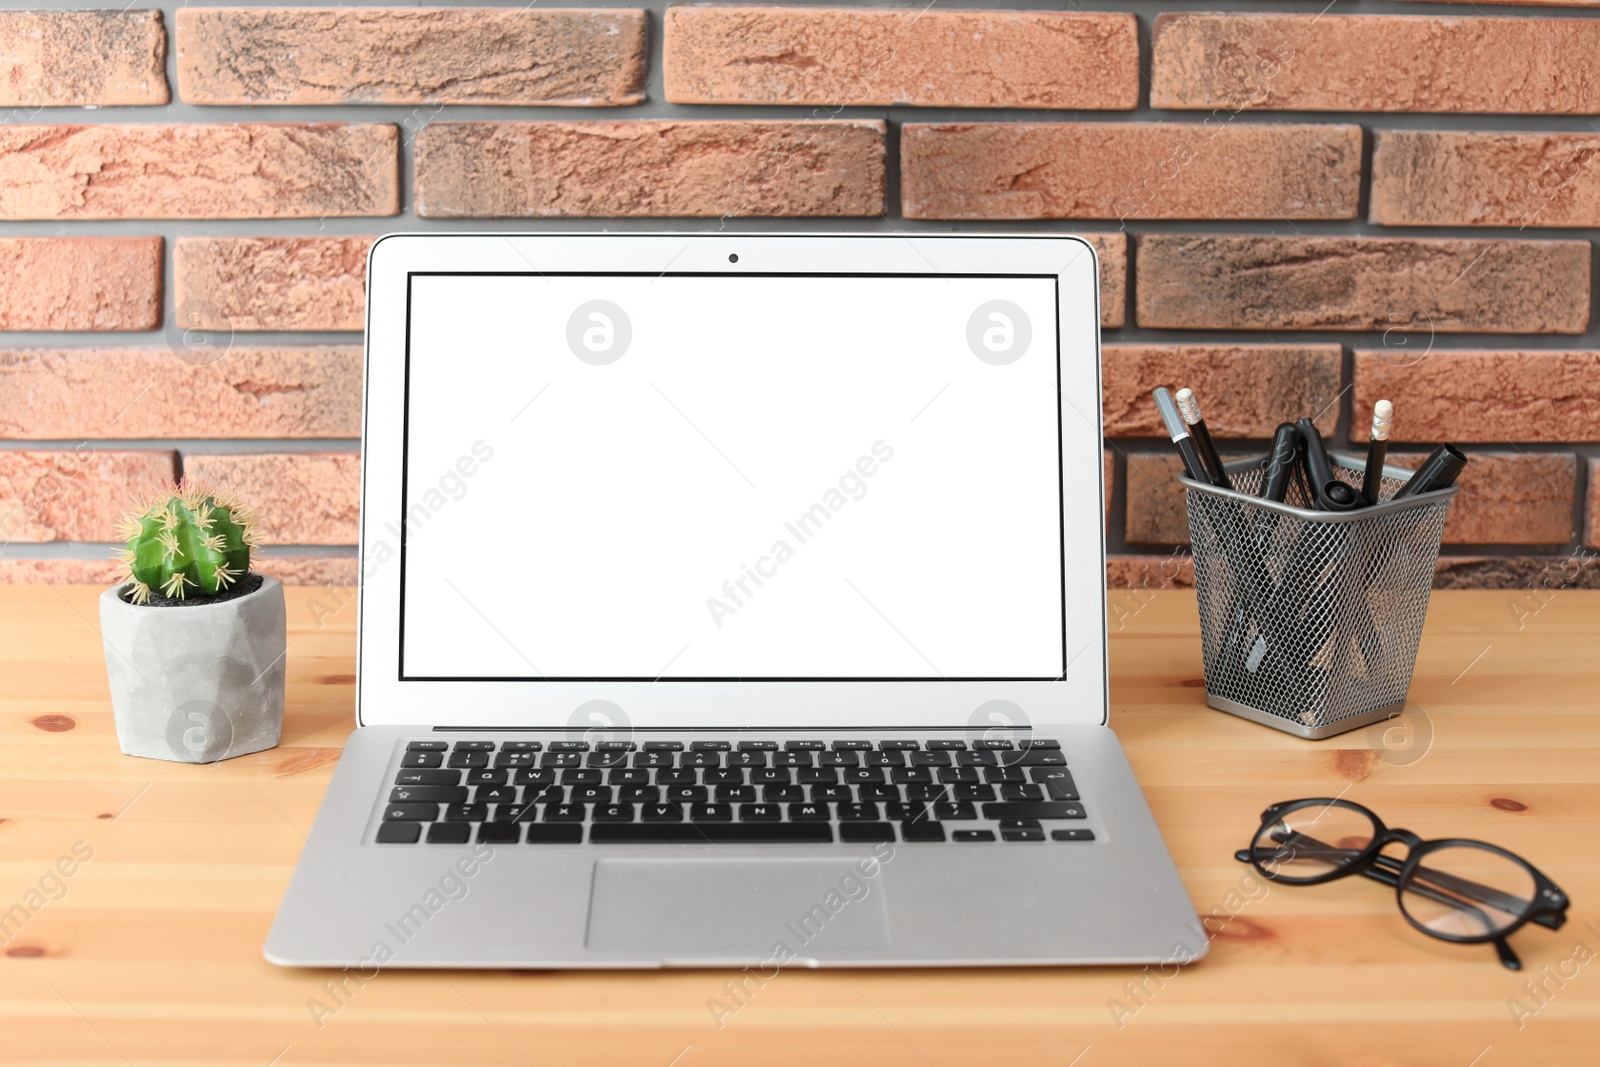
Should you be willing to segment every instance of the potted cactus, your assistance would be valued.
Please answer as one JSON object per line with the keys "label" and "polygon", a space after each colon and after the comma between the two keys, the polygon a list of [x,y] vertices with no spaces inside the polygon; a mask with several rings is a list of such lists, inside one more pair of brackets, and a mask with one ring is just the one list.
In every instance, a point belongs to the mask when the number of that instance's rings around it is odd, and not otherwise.
{"label": "potted cactus", "polygon": [[100,615],[115,723],[121,750],[130,755],[204,764],[277,746],[280,739],[285,682],[286,612],[282,587],[276,580],[250,571],[250,553],[259,544],[253,519],[234,497],[204,486],[177,484],[139,505],[118,524],[127,579],[100,595]]}

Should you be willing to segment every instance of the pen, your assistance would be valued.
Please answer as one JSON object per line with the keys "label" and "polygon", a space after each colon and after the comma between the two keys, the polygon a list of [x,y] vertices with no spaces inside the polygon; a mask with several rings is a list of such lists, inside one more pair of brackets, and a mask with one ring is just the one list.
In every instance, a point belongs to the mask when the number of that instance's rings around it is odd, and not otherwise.
{"label": "pen", "polygon": [[1173,442],[1182,456],[1187,476],[1192,480],[1211,484],[1211,480],[1206,471],[1188,428],[1180,414],[1169,390],[1164,387],[1157,387],[1152,394],[1163,422]]}
{"label": "pen", "polygon": [[1311,490],[1317,505],[1324,510],[1340,512],[1353,510],[1363,505],[1360,494],[1351,486],[1335,478],[1331,464],[1320,435],[1310,418],[1302,418],[1296,423],[1304,446],[1303,456]]}
{"label": "pen", "polygon": [[1429,455],[1408,480],[1391,498],[1395,500],[1447,488],[1454,484],[1460,472],[1468,462],[1468,457],[1453,445],[1447,443],[1440,445]]}
{"label": "pen", "polygon": [[1186,387],[1179,390],[1175,397],[1177,405],[1197,444],[1200,455],[1210,476],[1211,483],[1221,488],[1229,489],[1233,487],[1201,413],[1197,399],[1192,389]]}
{"label": "pen", "polygon": [[1296,465],[1300,462],[1301,442],[1298,428],[1294,423],[1286,422],[1278,426],[1273,439],[1272,451],[1266,463],[1262,493],[1263,498],[1277,502],[1283,502]]}
{"label": "pen", "polygon": [[1362,486],[1362,494],[1368,504],[1377,504],[1380,493],[1383,475],[1383,468],[1392,421],[1393,407],[1389,399],[1379,399],[1374,406],[1367,457]]}

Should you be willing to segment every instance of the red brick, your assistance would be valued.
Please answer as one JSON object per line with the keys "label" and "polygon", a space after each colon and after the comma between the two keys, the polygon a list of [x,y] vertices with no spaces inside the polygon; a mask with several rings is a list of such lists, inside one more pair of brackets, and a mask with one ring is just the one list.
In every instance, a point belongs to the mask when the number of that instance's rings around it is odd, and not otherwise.
{"label": "red brick", "polygon": [[1126,458],[1125,491],[1126,502],[1125,539],[1129,544],[1188,544],[1190,539],[1184,487],[1176,480],[1183,469],[1182,460],[1170,450],[1161,452],[1129,453]]}
{"label": "red brick", "polygon": [[1138,237],[1136,294],[1138,323],[1145,327],[1219,329],[1351,329],[1440,333],[1461,332],[1582,333],[1588,326],[1591,246],[1587,241],[1474,240],[1318,236],[1147,234]]}
{"label": "red brick", "polygon": [[185,476],[207,480],[239,493],[258,518],[263,539],[270,544],[355,544],[358,538],[360,458],[356,453],[299,452],[256,454],[190,454],[185,457]]}
{"label": "red brick", "polygon": [[361,350],[358,346],[289,348],[230,348],[212,362],[190,363],[189,354],[162,348],[122,348],[0,349],[0,436],[14,439],[298,437],[356,437],[360,436]]}
{"label": "red brick", "polygon": [[[355,590],[358,580],[358,558],[352,555],[278,555],[269,548],[252,560],[252,569],[276,578],[287,586],[321,587],[326,590]],[[325,597],[308,606],[308,614],[315,620],[323,618],[326,614],[346,608],[354,608],[355,600]]]}
{"label": "red brick", "polygon": [[175,297],[180,320],[186,327],[242,331],[363,330],[366,258],[373,236],[308,237],[263,237],[178,237],[174,252]]}
{"label": "red brick", "polygon": [[1136,17],[1130,14],[1030,11],[828,8],[675,5],[667,8],[664,19],[663,62],[666,100],[686,104],[778,104],[838,107],[907,104],[916,106],[1099,109],[1133,110],[1139,99],[1139,49]]}
{"label": "red brick", "polygon": [[1109,532],[1111,503],[1114,495],[1115,471],[1114,457],[1111,449],[1103,449],[1103,504],[1105,528]]}
{"label": "red brick", "polygon": [[423,217],[552,217],[878,216],[885,211],[885,125],[882,121],[837,119],[832,121],[437,122],[421,130],[416,144],[416,212]]}
{"label": "red brick", "polygon": [[117,582],[122,573],[122,563],[108,554],[103,558],[0,558],[0,585],[84,585],[109,586]]}
{"label": "red brick", "polygon": [[1541,610],[1555,592],[1564,589],[1600,589],[1600,559],[1592,553],[1579,555],[1441,556],[1437,562],[1433,589],[1493,589],[1522,590],[1523,594],[1506,599],[1506,619],[1514,624]]}
{"label": "red brick", "polygon": [[[1469,452],[1469,463],[1459,478],[1460,491],[1452,501],[1443,541],[1448,544],[1564,544],[1572,540],[1577,473],[1576,457],[1570,453]],[[1407,468],[1418,466],[1426,451],[1391,453],[1388,462]]]}
{"label": "red brick", "polygon": [[1079,235],[1092,244],[1095,249],[1099,265],[1100,322],[1103,329],[1116,329],[1124,326],[1126,315],[1127,270],[1127,236],[1123,233]]}
{"label": "red brick", "polygon": [[1584,542],[1587,547],[1600,549],[1600,459],[1592,458],[1588,460],[1588,493]]}
{"label": "red brick", "polygon": [[1600,441],[1600,351],[1495,351],[1435,350],[1422,353],[1401,349],[1356,349],[1355,357],[1353,438],[1367,440],[1372,404],[1381,397],[1396,402],[1393,439],[1420,442],[1454,441],[1463,442],[1561,442]]}
{"label": "red brick", "polygon": [[1311,415],[1324,433],[1333,433],[1338,417],[1342,352],[1340,345],[1271,346],[1109,344],[1103,347],[1102,372],[1104,433],[1111,437],[1164,436],[1164,430],[1150,393],[1155,386],[1165,385],[1174,391],[1185,386],[1195,389],[1209,432],[1223,438],[1270,438],[1280,423]]}
{"label": "red brick", "polygon": [[228,124],[0,125],[0,219],[225,218],[267,218],[394,215],[399,211],[397,128],[387,124],[301,123],[242,123]]}
{"label": "red brick", "polygon": [[27,237],[0,240],[0,330],[150,330],[160,326],[162,311],[162,237],[91,237],[81,238]]}
{"label": "red brick", "polygon": [[1156,108],[1189,109],[1575,114],[1600,114],[1600,22],[1573,18],[1499,18],[1448,16],[1166,13],[1154,22],[1151,103]]}
{"label": "red brick", "polygon": [[902,126],[903,212],[910,219],[1029,219],[1052,218],[1115,219],[1350,219],[1356,215],[1362,164],[1362,131],[1354,125],[1207,125],[1199,123],[953,123]]}
{"label": "red brick", "polygon": [[1533,133],[1495,133],[1405,130],[1376,133],[1369,215],[1371,222],[1396,226],[1442,225],[1533,226],[1600,226],[1600,136],[1589,134]]}
{"label": "red brick", "polygon": [[161,105],[169,102],[169,92],[165,72],[166,36],[159,10],[28,11],[18,10],[0,13],[0,106],[32,107],[63,106]]}
{"label": "red brick", "polygon": [[176,12],[178,79],[182,99],[192,104],[560,104],[572,106],[633,104],[643,100],[646,65],[646,13],[641,10],[544,10],[523,8],[181,8]]}
{"label": "red brick", "polygon": [[174,478],[176,454],[169,451],[121,451],[99,448],[86,442],[75,450],[0,451],[0,542],[85,541],[97,542],[114,541],[116,520],[138,499]]}
{"label": "red brick", "polygon": [[[1194,585],[1193,556],[1186,550],[1164,554],[1136,555],[1111,555],[1107,562],[1107,585],[1109,589],[1145,592],[1178,589],[1192,589]],[[1112,596],[1112,626],[1116,629],[1118,620],[1142,608],[1142,602],[1135,600],[1119,603],[1117,597]]]}

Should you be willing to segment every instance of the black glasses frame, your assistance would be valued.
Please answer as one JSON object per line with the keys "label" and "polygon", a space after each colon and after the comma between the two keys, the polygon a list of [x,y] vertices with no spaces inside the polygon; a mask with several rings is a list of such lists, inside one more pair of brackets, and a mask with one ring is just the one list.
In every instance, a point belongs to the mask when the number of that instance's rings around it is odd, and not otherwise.
{"label": "black glasses frame", "polygon": [[[1374,811],[1354,802],[1336,798],[1312,798],[1278,803],[1266,808],[1249,847],[1235,853],[1236,860],[1249,863],[1268,880],[1290,885],[1320,884],[1358,874],[1396,888],[1396,900],[1404,918],[1420,932],[1445,941],[1457,943],[1494,943],[1503,966],[1520,971],[1522,963],[1507,942],[1507,937],[1530,922],[1555,930],[1565,924],[1568,898],[1556,884],[1522,857],[1495,845],[1475,839],[1457,838],[1425,840],[1407,829],[1387,827]],[[1298,878],[1274,873],[1266,864],[1281,865],[1284,846],[1294,855],[1315,857],[1317,852],[1346,854],[1350,851],[1298,833],[1299,844],[1282,846],[1265,857],[1265,864],[1256,844],[1272,825],[1291,812],[1314,806],[1344,808],[1369,818],[1375,830],[1370,843],[1342,865],[1321,874]],[[1407,891],[1460,908],[1462,902],[1413,881],[1419,873],[1454,893],[1520,917],[1507,926],[1481,935],[1448,934],[1428,928],[1409,913],[1402,899]],[[1450,847],[1478,848],[1510,860],[1528,872],[1535,886],[1533,898],[1525,903],[1496,889],[1422,866],[1422,860],[1431,852]],[[1409,849],[1405,857],[1384,856],[1382,849],[1398,842]]]}

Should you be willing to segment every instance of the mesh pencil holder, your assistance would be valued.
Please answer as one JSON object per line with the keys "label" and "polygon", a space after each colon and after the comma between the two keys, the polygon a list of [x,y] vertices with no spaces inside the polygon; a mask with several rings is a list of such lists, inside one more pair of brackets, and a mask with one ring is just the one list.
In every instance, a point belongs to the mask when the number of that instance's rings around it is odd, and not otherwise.
{"label": "mesh pencil holder", "polygon": [[[1448,508],[1456,487],[1391,501],[1411,471],[1386,465],[1377,505],[1345,513],[1314,510],[1298,477],[1292,480],[1285,504],[1259,498],[1265,456],[1227,464],[1233,491],[1179,477],[1186,490],[1209,706],[1312,740],[1327,737],[1388,718],[1403,706],[1410,683]],[[1364,463],[1344,454],[1331,455],[1336,476],[1359,489]]]}

